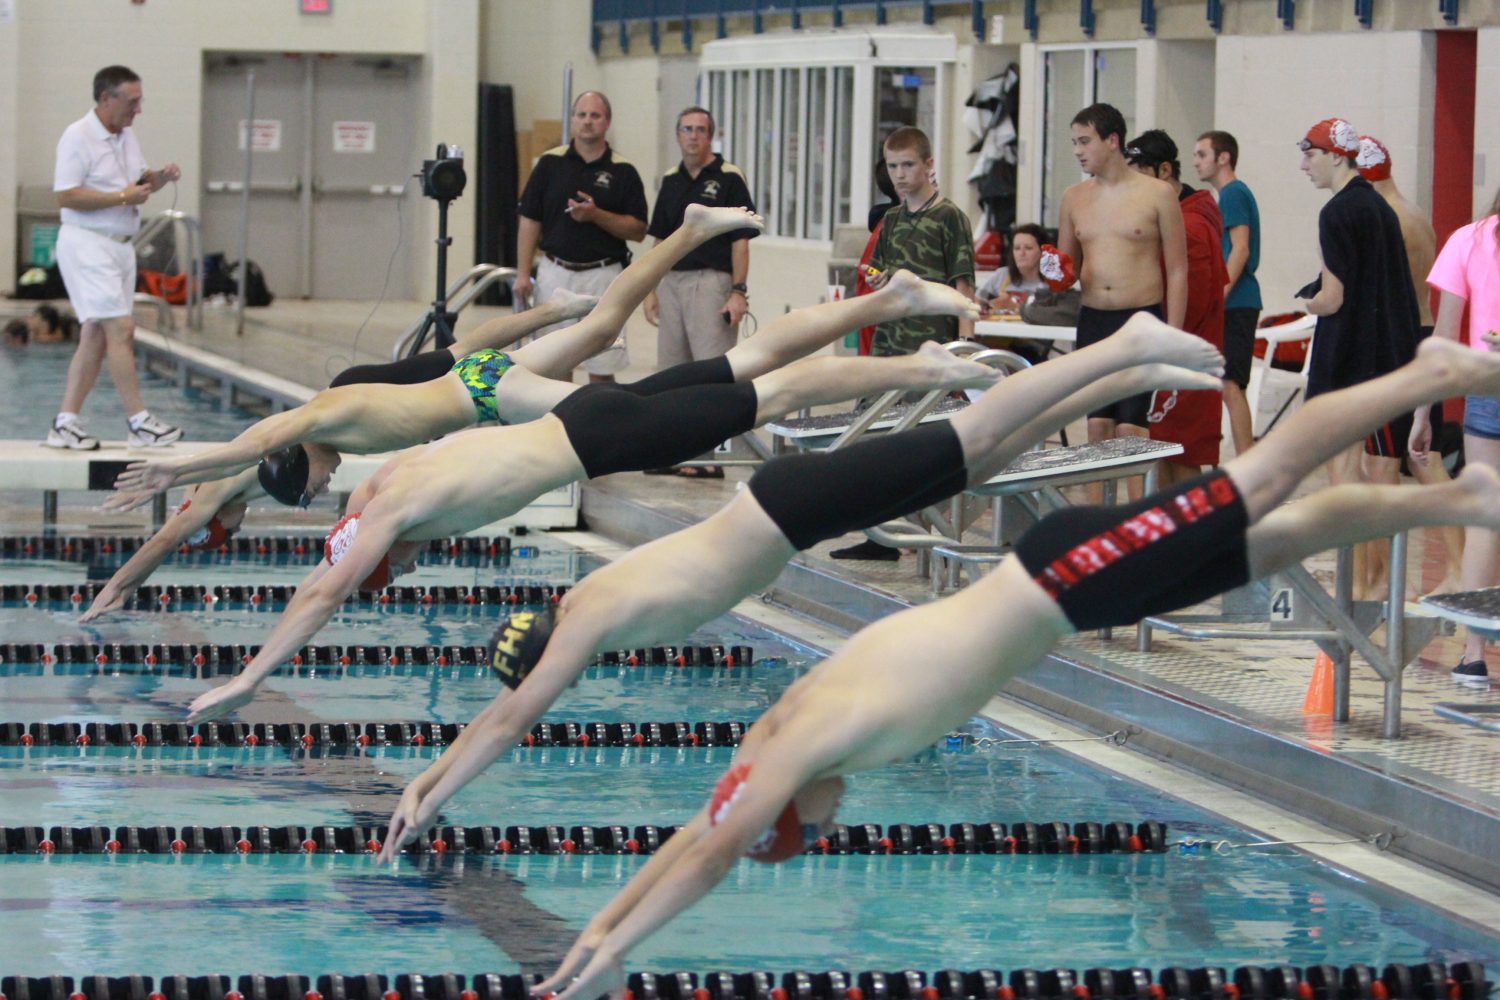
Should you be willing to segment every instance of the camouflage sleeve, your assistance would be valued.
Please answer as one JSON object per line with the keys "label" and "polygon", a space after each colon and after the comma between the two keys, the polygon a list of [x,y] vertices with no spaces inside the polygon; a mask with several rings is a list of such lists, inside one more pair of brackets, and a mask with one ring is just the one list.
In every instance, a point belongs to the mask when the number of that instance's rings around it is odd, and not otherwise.
{"label": "camouflage sleeve", "polygon": [[950,201],[945,219],[945,281],[952,286],[959,280],[966,280],[972,288],[975,280],[972,229],[967,215]]}

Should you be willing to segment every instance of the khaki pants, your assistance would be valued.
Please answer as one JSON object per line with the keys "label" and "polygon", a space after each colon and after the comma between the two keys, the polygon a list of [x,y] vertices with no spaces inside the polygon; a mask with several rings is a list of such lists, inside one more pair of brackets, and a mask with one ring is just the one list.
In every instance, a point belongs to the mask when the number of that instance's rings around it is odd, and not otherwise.
{"label": "khaki pants", "polygon": [[[624,265],[616,264],[584,271],[569,271],[544,256],[539,259],[537,274],[533,289],[534,301],[539,304],[547,301],[555,289],[562,288],[578,293],[599,296],[622,271]],[[625,369],[628,365],[625,338],[621,336],[609,347],[590,358],[582,365],[589,375],[612,375]],[[541,336],[577,323],[577,318],[543,328],[535,336]]]}
{"label": "khaki pants", "polygon": [[660,311],[658,331],[658,370],[686,362],[722,356],[736,345],[739,327],[727,324],[722,314],[731,289],[732,275],[707,268],[687,271],[670,271],[657,288]]}

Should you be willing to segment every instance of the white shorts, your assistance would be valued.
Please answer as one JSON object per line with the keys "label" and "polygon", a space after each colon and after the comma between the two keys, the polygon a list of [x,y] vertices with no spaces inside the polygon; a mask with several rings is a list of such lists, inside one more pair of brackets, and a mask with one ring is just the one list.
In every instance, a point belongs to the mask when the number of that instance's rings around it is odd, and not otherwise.
{"label": "white shorts", "polygon": [[136,257],[134,244],[117,242],[105,236],[77,226],[61,225],[56,247],[56,256],[72,307],[80,323],[132,315],[136,280]]}
{"label": "white shorts", "polygon": [[[616,264],[584,271],[572,271],[561,267],[543,255],[538,264],[538,270],[533,289],[534,302],[541,303],[547,302],[553,291],[561,287],[576,293],[599,296],[623,270],[623,265]],[[611,375],[624,370],[629,362],[623,334],[609,347],[588,359],[582,367],[591,375]],[[580,321],[574,319],[546,327],[536,333],[537,337],[572,325]]]}

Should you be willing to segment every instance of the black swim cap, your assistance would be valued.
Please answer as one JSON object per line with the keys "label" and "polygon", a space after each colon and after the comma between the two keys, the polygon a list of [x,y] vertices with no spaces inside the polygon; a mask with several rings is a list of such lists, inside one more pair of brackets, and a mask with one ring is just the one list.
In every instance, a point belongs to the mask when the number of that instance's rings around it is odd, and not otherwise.
{"label": "black swim cap", "polygon": [[310,467],[307,453],[303,445],[297,444],[268,454],[261,460],[258,470],[259,483],[268,495],[282,504],[290,506],[305,507],[311,499],[307,494]]}
{"label": "black swim cap", "polygon": [[521,612],[514,614],[493,634],[488,648],[490,665],[505,686],[516,689],[540,660],[547,646],[555,624],[555,611],[551,607],[539,612]]}

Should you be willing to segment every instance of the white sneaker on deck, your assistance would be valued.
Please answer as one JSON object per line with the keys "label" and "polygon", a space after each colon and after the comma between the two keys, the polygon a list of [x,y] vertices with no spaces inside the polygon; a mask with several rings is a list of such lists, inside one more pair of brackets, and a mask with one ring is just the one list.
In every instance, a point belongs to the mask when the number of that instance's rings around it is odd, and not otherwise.
{"label": "white sneaker on deck", "polygon": [[143,448],[164,447],[172,444],[181,438],[183,432],[180,428],[166,424],[151,414],[147,414],[137,425],[128,429],[127,442],[130,447]]}
{"label": "white sneaker on deck", "polygon": [[80,421],[74,420],[59,424],[55,422],[44,443],[47,447],[74,450],[96,450],[100,448],[100,441],[86,432]]}

